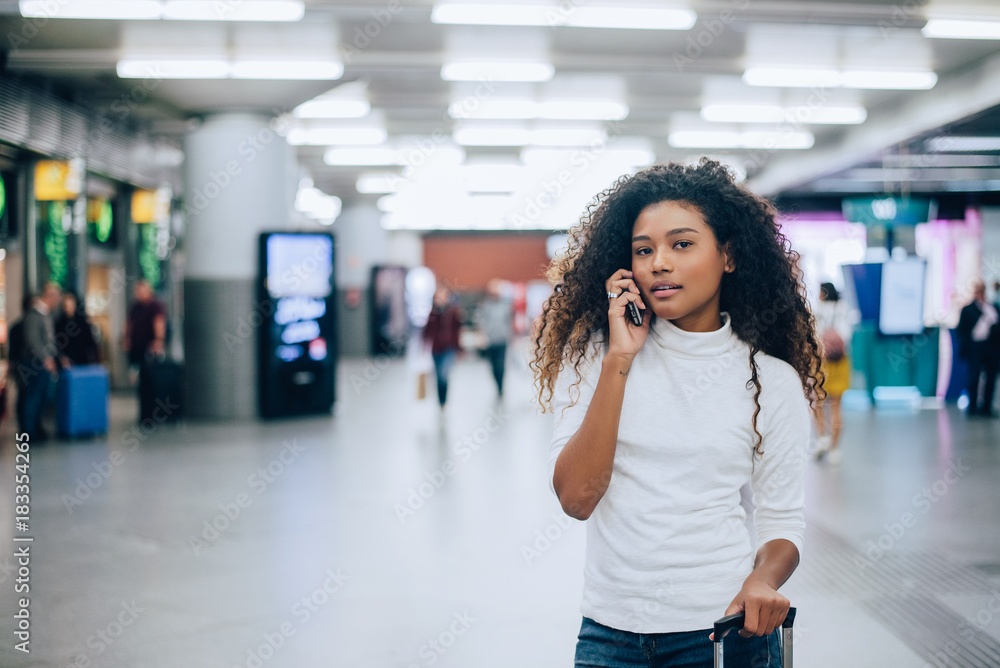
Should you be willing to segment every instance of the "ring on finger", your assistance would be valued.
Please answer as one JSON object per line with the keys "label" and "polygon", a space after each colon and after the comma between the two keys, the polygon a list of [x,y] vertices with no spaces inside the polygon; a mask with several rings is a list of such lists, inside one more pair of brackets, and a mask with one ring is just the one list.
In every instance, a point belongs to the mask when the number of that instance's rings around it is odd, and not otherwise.
{"label": "ring on finger", "polygon": [[614,299],[621,295],[619,295],[619,293],[608,291],[607,294],[608,299]]}

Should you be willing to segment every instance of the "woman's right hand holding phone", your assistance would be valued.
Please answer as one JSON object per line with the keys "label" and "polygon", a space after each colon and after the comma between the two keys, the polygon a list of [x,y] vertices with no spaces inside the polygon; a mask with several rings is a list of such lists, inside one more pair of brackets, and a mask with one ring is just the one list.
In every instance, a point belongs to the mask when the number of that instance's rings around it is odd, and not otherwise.
{"label": "woman's right hand holding phone", "polygon": [[[609,294],[609,326],[610,334],[609,355],[615,355],[631,360],[641,349],[648,335],[651,318],[647,313],[631,271],[624,269],[619,269],[606,282],[606,287]],[[635,303],[643,320],[641,325],[634,325],[626,309],[628,303]],[[612,293],[618,296],[611,297]]]}

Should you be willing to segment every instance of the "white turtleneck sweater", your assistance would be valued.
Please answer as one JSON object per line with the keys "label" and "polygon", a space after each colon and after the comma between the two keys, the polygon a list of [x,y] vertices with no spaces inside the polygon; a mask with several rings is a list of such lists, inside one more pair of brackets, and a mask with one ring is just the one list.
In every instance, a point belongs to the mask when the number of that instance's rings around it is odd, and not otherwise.
{"label": "white turtleneck sweater", "polygon": [[[679,632],[706,629],[723,614],[751,571],[755,553],[741,504],[741,486],[750,481],[754,494],[756,547],[774,539],[788,539],[802,552],[804,475],[809,428],[808,407],[798,375],[788,363],[761,353],[756,356],[762,388],[758,429],[763,436],[763,457],[752,455],[756,438],[752,425],[754,406],[748,346],[733,333],[725,312],[721,329],[705,333],[686,332],[664,319],[655,319],[645,344],[634,359],[626,385],[611,483],[588,521],[582,614],[606,626],[636,633]],[[550,486],[559,453],[582,423],[597,384],[607,346],[595,343],[582,367],[583,381],[571,390],[576,377],[571,365],[559,375],[554,397],[556,423],[549,462]],[[571,394],[579,400],[569,408]]]}

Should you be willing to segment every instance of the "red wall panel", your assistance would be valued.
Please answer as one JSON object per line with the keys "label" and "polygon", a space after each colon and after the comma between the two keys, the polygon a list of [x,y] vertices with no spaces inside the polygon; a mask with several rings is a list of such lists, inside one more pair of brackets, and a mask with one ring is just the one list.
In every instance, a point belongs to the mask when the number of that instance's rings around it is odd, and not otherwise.
{"label": "red wall panel", "polygon": [[498,235],[445,235],[424,237],[424,263],[434,271],[439,280],[445,280],[456,290],[479,290],[484,288],[490,279],[495,278],[521,282],[543,279],[549,261],[546,250],[547,233],[540,234]]}

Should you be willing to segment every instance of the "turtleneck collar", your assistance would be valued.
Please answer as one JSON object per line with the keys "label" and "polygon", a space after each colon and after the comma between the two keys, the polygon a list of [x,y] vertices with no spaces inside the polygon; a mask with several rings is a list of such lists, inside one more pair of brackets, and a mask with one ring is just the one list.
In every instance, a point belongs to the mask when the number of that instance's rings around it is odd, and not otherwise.
{"label": "turtleneck collar", "polygon": [[665,319],[658,318],[653,322],[649,336],[660,347],[685,356],[694,357],[714,357],[730,351],[739,338],[732,331],[729,314],[723,311],[720,315],[722,324],[719,329],[708,332],[690,332],[682,329]]}

